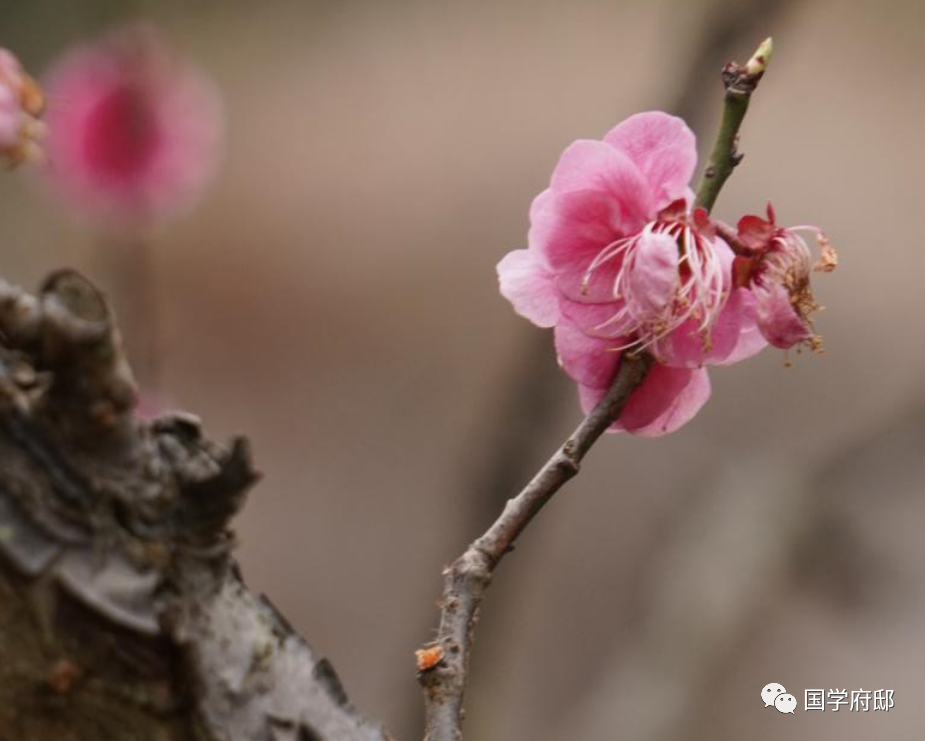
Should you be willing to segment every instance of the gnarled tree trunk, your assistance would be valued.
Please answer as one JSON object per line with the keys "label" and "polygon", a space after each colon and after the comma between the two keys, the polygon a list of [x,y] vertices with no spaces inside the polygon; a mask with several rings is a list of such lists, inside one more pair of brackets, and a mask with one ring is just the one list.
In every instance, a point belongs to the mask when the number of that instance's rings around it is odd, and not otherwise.
{"label": "gnarled tree trunk", "polygon": [[109,306],[98,290],[76,272],[64,271],[49,276],[36,297],[0,281],[0,741],[295,741],[326,740],[386,741],[384,729],[360,717],[349,703],[329,662],[317,656],[267,601],[244,587],[230,553],[234,540],[227,526],[256,477],[244,438],[223,447],[205,438],[195,417],[178,413],[147,424],[133,416],[136,389]]}

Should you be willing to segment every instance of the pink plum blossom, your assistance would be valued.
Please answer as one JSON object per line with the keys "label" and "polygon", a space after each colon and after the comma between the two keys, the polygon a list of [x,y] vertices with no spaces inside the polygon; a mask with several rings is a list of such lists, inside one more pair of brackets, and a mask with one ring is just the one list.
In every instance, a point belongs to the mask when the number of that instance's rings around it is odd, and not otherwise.
{"label": "pink plum blossom", "polygon": [[709,398],[710,387],[705,364],[729,364],[757,352],[767,343],[754,329],[754,317],[746,296],[731,297],[734,252],[716,232],[705,210],[691,210],[693,198],[688,184],[696,164],[695,137],[683,121],[658,111],[634,115],[614,128],[601,140],[577,140],[564,151],[551,177],[550,186],[535,199],[531,208],[528,247],[508,254],[498,265],[501,291],[518,312],[541,327],[555,327],[555,342],[560,365],[578,384],[583,407],[588,411],[609,388],[623,353],[647,350],[657,361],[652,371],[631,397],[618,421],[610,428],[647,436],[665,435],[689,421]]}
{"label": "pink plum blossom", "polygon": [[[805,345],[816,351],[821,351],[821,338],[814,331],[811,315],[820,308],[813,295],[810,283],[810,271],[831,272],[837,265],[837,254],[822,231],[816,227],[810,226],[783,228],[777,225],[773,208],[769,203],[766,219],[753,215],[748,215],[739,220],[736,236],[729,236],[739,253],[735,260],[733,270],[737,292],[748,292],[741,299],[751,304],[758,328],[769,344],[782,349]],[[810,249],[799,232],[809,232],[815,235],[820,246],[820,258],[813,265]]]}
{"label": "pink plum blossom", "polygon": [[50,101],[47,182],[79,214],[109,225],[145,225],[185,207],[203,190],[215,167],[222,128],[218,96],[210,81],[199,68],[176,55],[153,28],[146,26],[130,26],[115,31],[94,42],[80,45],[65,53],[48,74],[47,87]]}
{"label": "pink plum blossom", "polygon": [[37,141],[44,134],[44,125],[38,120],[44,109],[44,97],[38,86],[30,76],[24,72],[18,59],[8,50],[0,48],[0,159],[10,166],[14,166],[24,161],[40,160],[41,154]]}

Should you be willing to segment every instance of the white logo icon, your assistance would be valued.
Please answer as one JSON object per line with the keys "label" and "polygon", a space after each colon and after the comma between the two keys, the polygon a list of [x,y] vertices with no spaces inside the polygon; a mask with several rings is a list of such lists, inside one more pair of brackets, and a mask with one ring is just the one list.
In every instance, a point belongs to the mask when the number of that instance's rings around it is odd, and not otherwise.
{"label": "white logo icon", "polygon": [[773,706],[779,696],[784,695],[786,692],[785,688],[780,684],[776,683],[768,683],[763,689],[761,693],[761,697],[765,704],[765,707]]}
{"label": "white logo icon", "polygon": [[782,713],[794,714],[794,711],[797,704],[797,699],[792,695],[787,693],[778,695],[774,703],[777,710]]}

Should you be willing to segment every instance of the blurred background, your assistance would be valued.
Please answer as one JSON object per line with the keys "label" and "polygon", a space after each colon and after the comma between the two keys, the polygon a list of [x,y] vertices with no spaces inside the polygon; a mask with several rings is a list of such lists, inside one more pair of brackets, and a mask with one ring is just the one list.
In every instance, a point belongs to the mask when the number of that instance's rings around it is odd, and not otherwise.
{"label": "blurred background", "polygon": [[[923,205],[925,4],[914,0],[707,1],[573,0],[335,2],[331,0],[116,2],[34,0],[0,5],[1,41],[38,75],[69,47],[126,20],[147,19],[212,78],[223,100],[226,131],[218,172],[193,207],[128,238],[77,220],[26,171],[0,179],[0,250],[3,278],[32,287],[51,269],[67,265],[83,270],[113,295],[152,407],[184,407],[201,415],[212,436],[250,435],[263,479],[237,521],[243,570],[251,587],[268,594],[318,651],[332,659],[354,703],[401,739],[420,737],[420,699],[412,652],[433,635],[442,566],[458,555],[580,419],[573,385],[557,371],[550,336],[517,317],[497,292],[494,265],[508,250],[525,244],[528,206],[569,141],[599,136],[629,114],[656,107],[684,114],[698,133],[702,155],[711,141],[720,105],[719,66],[729,58],[744,61],[762,38],[773,33],[776,54],[742,131],[745,160],[723,192],[714,213],[729,221],[774,201],[781,223],[823,226],[843,258],[837,273],[816,280],[827,355],[791,357],[770,350],[745,364],[712,372],[713,399],[690,425],[662,440],[607,437],[592,451],[582,473],[545,511],[498,573],[483,611],[466,714],[468,739],[908,739],[925,724],[925,538],[925,389]],[[894,708],[886,712],[804,712],[804,689],[894,690]],[[789,719],[762,704],[759,691],[771,681],[781,683],[800,703]]]}

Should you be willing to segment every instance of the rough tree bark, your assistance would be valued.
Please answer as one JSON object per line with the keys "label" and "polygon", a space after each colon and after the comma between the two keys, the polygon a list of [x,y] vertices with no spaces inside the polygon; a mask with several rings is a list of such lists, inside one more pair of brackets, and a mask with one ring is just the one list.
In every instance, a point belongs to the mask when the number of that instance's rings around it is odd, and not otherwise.
{"label": "rough tree bark", "polygon": [[132,416],[136,388],[106,299],[87,280],[70,270],[51,274],[35,297],[0,280],[0,741],[387,741],[385,730],[360,716],[351,706],[329,662],[315,654],[265,598],[247,591],[230,553],[234,540],[228,526],[257,477],[243,437],[224,447],[205,438],[195,417],[176,413],[148,424]]}

